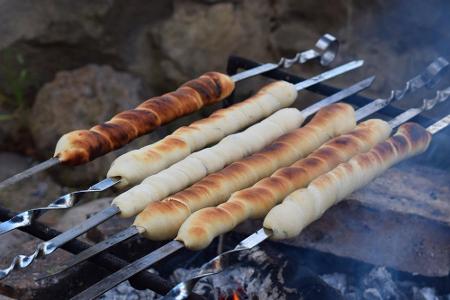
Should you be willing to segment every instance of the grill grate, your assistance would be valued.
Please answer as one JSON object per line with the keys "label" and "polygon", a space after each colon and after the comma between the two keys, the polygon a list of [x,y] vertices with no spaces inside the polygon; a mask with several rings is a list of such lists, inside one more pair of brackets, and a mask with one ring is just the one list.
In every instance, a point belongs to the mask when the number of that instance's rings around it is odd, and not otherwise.
{"label": "grill grate", "polygon": [[[160,294],[166,294],[173,286],[173,284],[159,276],[148,272],[142,272],[133,278],[133,286],[141,289],[148,288]],[[91,259],[90,261],[100,267],[109,270],[116,270],[121,268],[128,263],[123,255],[114,255],[106,253]],[[230,75],[236,74],[241,69],[248,69],[256,67],[260,64],[251,60],[237,56],[229,56],[226,72]],[[44,240],[50,239],[60,233],[38,222],[35,223],[21,230],[37,238]],[[304,80],[304,78],[297,76],[281,70],[273,70],[262,75],[272,79],[283,80],[294,83]],[[306,88],[310,91],[323,96],[328,96],[340,91],[340,89],[322,83]],[[89,247],[89,245],[78,240],[74,240],[61,247],[65,250],[71,253],[76,254]],[[355,106],[360,107],[374,100],[360,95],[355,95],[348,98],[344,101]],[[390,105],[379,112],[383,115],[393,117],[404,111]],[[0,220],[3,221],[12,217],[14,213],[0,206]],[[431,119],[422,116],[418,116],[413,120],[423,125],[427,126],[433,122]],[[224,102],[224,106],[228,106],[236,102],[234,94]],[[189,299],[205,299],[193,293]],[[161,135],[162,138],[169,133],[166,129]],[[144,246],[143,253],[147,250]]]}

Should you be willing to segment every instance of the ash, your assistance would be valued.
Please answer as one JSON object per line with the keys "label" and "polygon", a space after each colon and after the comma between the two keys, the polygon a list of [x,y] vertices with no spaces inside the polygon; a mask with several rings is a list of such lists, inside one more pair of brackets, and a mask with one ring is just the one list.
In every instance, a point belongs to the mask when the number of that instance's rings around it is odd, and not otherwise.
{"label": "ash", "polygon": [[[273,265],[274,258],[270,257],[263,251],[258,248],[252,250],[240,253],[237,264],[233,268],[229,268],[218,274],[201,279],[194,288],[195,293],[206,296],[209,299],[225,299],[232,297],[233,293],[237,293],[240,299],[287,299],[289,295],[295,292],[294,290],[284,287],[283,270],[287,263],[278,268]],[[180,268],[175,270],[171,278],[172,281],[179,282],[187,279],[191,277],[197,269],[188,269]]]}
{"label": "ash", "polygon": [[[257,247],[252,250],[240,253],[231,267],[216,275],[203,278],[196,284],[194,291],[208,299],[232,299],[235,293],[241,299],[279,299],[283,300],[298,299],[302,291],[287,287],[289,281],[296,278],[297,274],[288,271],[287,264],[298,264],[287,259],[284,255],[271,251],[266,252]],[[391,271],[383,267],[372,267],[360,272],[353,270],[342,270],[346,273],[327,273],[319,276],[327,286],[338,291],[342,298],[347,300],[450,300],[450,295],[440,295],[436,289],[422,284],[413,280],[399,280],[396,276],[396,271]],[[129,300],[146,300],[161,299],[161,296],[149,290],[140,291],[133,288],[128,282],[125,282],[103,295],[100,299]],[[170,276],[170,280],[175,283],[189,279],[199,268],[176,268]],[[317,257],[310,262],[318,265]],[[318,299],[316,298],[306,297],[301,299]],[[303,281],[305,277],[299,277],[299,281]],[[157,273],[154,269],[149,271]],[[323,299],[335,299],[333,298],[319,298]],[[301,282],[296,282],[301,286]]]}
{"label": "ash", "polygon": [[[105,299],[112,300],[149,300],[160,299],[160,296],[154,292],[149,290],[138,290],[134,288],[130,285],[128,281],[122,283],[114,288],[110,290],[97,299],[107,300]],[[154,270],[149,268],[149,271],[153,273],[158,273]]]}
{"label": "ash", "polygon": [[343,295],[345,299],[354,300],[382,300],[386,299],[393,300],[450,300],[450,295],[438,296],[436,290],[431,287],[424,287],[420,288],[416,286],[411,282],[394,281],[390,272],[384,267],[375,267],[369,272],[363,275],[361,279],[357,281],[350,275],[339,273],[325,274],[320,276],[325,282],[337,290]]}

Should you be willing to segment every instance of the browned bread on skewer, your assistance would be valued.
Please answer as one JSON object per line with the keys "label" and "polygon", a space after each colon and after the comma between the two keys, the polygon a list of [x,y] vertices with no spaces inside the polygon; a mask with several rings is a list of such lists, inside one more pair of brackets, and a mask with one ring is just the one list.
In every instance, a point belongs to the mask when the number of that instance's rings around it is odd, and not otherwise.
{"label": "browned bread on skewer", "polygon": [[116,206],[120,209],[120,216],[125,217],[129,217],[134,216],[141,212],[150,202],[160,201],[166,197],[183,189],[191,185],[211,173],[216,172],[222,169],[227,165],[259,151],[281,136],[299,127],[304,122],[304,116],[300,111],[294,108],[285,108],[276,112],[265,119],[249,127],[243,131],[227,136],[215,145],[193,153],[163,170],[148,177],[139,184],[114,198],[112,204]]}
{"label": "browned bread on skewer", "polygon": [[135,108],[118,114],[109,121],[93,127],[89,130],[76,130],[62,136],[56,145],[55,154],[63,164],[74,165],[81,164],[121,147],[140,136],[151,131],[161,125],[198,110],[203,106],[217,102],[227,97],[234,89],[234,83],[229,76],[216,72],[208,72],[196,79],[187,82],[175,91],[147,100]]}
{"label": "browned bread on skewer", "polygon": [[268,176],[281,167],[286,166],[307,155],[331,138],[350,131],[355,127],[354,109],[348,104],[339,103],[322,108],[306,126],[297,129],[279,138],[264,149],[248,157],[233,163],[218,172],[209,175],[188,188],[161,201],[151,203],[137,216],[134,225],[146,228],[144,235],[148,238],[155,240],[161,240],[174,238],[183,221],[192,213],[204,207],[215,206],[227,200],[232,193],[253,184],[262,178]]}
{"label": "browned bread on skewer", "polygon": [[396,134],[387,140],[378,144],[368,152],[357,155],[347,162],[341,164],[331,171],[320,176],[310,183],[308,187],[294,191],[280,204],[276,206],[269,212],[264,221],[264,228],[272,230],[274,239],[284,239],[296,236],[308,225],[321,217],[326,210],[343,199],[354,191],[364,186],[393,165],[414,155],[424,152],[427,148],[431,140],[431,134],[419,125],[412,123],[406,123],[399,128]]}
{"label": "browned bread on skewer", "polygon": [[213,238],[232,229],[240,223],[249,218],[262,218],[275,205],[281,201],[291,192],[306,185],[320,175],[331,170],[340,163],[346,161],[356,154],[362,152],[367,151],[377,143],[387,138],[391,131],[389,124],[382,120],[374,119],[361,123],[352,132],[337,137],[326,143],[307,157],[296,162],[290,166],[280,169],[270,176],[258,182],[251,187],[234,193],[226,202],[216,207],[205,208],[194,213],[182,224],[176,239],[182,241],[189,249],[200,249],[209,245]]}
{"label": "browned bread on skewer", "polygon": [[298,96],[294,85],[284,81],[276,81],[266,85],[250,98],[226,108],[218,110],[206,118],[194,122],[188,126],[181,127],[173,133],[157,142],[137,150],[130,151],[117,158],[112,164],[107,177],[121,177],[119,188],[140,183],[144,179],[166,168],[196,151],[208,145],[218,141],[230,134],[238,131],[272,114],[282,108],[290,106]]}

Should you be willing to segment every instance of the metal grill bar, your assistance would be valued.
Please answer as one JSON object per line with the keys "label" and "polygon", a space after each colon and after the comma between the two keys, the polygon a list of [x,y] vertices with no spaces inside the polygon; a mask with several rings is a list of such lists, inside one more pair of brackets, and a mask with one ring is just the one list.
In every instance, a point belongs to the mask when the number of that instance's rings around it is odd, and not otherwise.
{"label": "metal grill bar", "polygon": [[[132,285],[141,289],[148,288],[160,294],[166,294],[174,285],[157,275],[146,272],[142,272],[133,277]],[[122,268],[129,263],[120,257],[108,253],[104,253],[90,259],[89,261],[109,271],[113,272]],[[48,240],[60,234],[61,233],[48,227],[38,222],[36,222],[30,226],[19,229],[39,239]],[[230,56],[227,65],[227,73],[230,75],[236,74],[241,68],[245,70],[259,66],[260,64],[251,60],[237,56]],[[293,75],[278,69],[262,74],[262,76],[277,80],[284,80],[292,83],[296,83],[305,80],[302,77]],[[317,84],[306,89],[310,91],[325,96],[329,96],[340,91],[340,89],[324,84]],[[90,245],[77,240],[73,240],[60,247],[71,253],[76,254],[88,248]],[[374,100],[361,95],[355,95],[346,99],[345,102],[360,107]],[[381,114],[392,117],[404,111],[389,105],[381,111]],[[16,214],[0,206],[0,221],[4,221],[12,217]],[[422,116],[418,116],[413,120],[423,125],[427,126],[433,123],[433,120]],[[233,93],[224,103],[225,107],[237,102]],[[189,299],[204,299],[204,297],[192,293]],[[161,138],[169,134],[169,131],[165,130],[160,134]]]}
{"label": "metal grill bar", "polygon": [[[227,74],[232,75],[237,73],[241,69],[245,70],[259,66],[261,64],[239,56],[230,56],[227,65]],[[292,83],[296,83],[305,80],[303,77],[290,74],[281,69],[277,69],[260,75],[277,80],[284,80]],[[329,96],[340,91],[341,89],[327,85],[328,84],[320,83],[305,89],[307,90],[323,96]],[[347,98],[342,101],[358,107],[364,106],[366,104],[373,101],[375,99],[358,94]],[[405,111],[403,110],[390,105],[389,105],[378,112],[381,114],[389,117],[393,117]],[[411,120],[426,126],[431,124],[435,121],[421,115],[420,115]],[[234,92],[224,104],[228,106],[236,102]]]}
{"label": "metal grill bar", "polygon": [[[133,277],[132,285],[141,289],[148,288],[159,294],[163,295],[170,291],[175,285],[155,274],[148,272],[142,272]],[[99,266],[112,273],[124,267],[129,264],[129,262],[109,253],[104,253],[90,259],[89,261],[94,263]],[[40,239],[44,240],[48,240],[53,238],[61,233],[44,225],[38,221],[35,221],[32,226],[30,226],[18,229]],[[77,254],[91,246],[78,240],[73,240],[60,247],[63,249],[73,254]],[[0,207],[0,220],[3,221],[9,219],[17,213],[4,208]],[[205,298],[196,294],[191,297],[194,300],[206,299]]]}

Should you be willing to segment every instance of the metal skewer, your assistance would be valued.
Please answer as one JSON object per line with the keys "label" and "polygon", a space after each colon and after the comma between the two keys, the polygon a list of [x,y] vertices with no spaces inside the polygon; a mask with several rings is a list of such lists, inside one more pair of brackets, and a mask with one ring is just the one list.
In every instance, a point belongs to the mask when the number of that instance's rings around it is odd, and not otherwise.
{"label": "metal skewer", "polygon": [[[17,228],[30,225],[35,218],[50,210],[71,208],[87,193],[98,192],[103,191],[119,183],[121,178],[106,178],[88,189],[74,192],[61,196],[55,201],[51,203],[46,207],[37,208],[26,211],[7,221],[0,224],[0,235]],[[364,61],[360,60],[356,60],[340,66],[303,81],[295,85],[295,86],[298,91],[316,84],[325,80],[327,80],[362,66]],[[112,217],[119,212],[118,208],[116,211],[111,210],[111,214],[108,218]]]}
{"label": "metal skewer", "polygon": [[[81,224],[78,225],[63,233],[51,240],[43,243],[40,243],[34,253],[28,256],[23,255],[19,255],[15,257],[9,267],[0,271],[0,279],[5,278],[10,272],[16,268],[24,268],[31,264],[36,257],[44,256],[53,252],[59,247],[65,243],[77,237],[103,222],[120,213],[120,209],[116,206],[112,205],[112,206],[98,213]],[[362,66],[364,62],[361,60],[355,60],[325,72],[306,80],[296,84],[295,86],[297,90],[300,90],[318,83],[345,73],[351,70],[353,70]],[[15,228],[23,226],[23,221],[15,223],[14,218],[1,224],[6,229],[11,230],[11,228]],[[35,214],[39,213],[39,210],[30,210],[26,215],[31,222]],[[58,207],[57,209],[69,208],[71,203],[67,203],[66,207],[63,205]],[[50,208],[45,208],[46,212]],[[71,197],[66,195],[69,199]]]}
{"label": "metal skewer", "polygon": [[[240,252],[248,250],[260,244],[272,236],[272,231],[266,228],[262,228],[239,243],[235,248],[217,256],[202,266],[191,278],[179,283],[161,299],[166,300],[174,299],[179,300],[186,299],[192,291],[196,283],[201,279],[205,277],[220,273],[229,266],[230,257],[235,256]],[[422,111],[431,109],[438,103],[442,102],[450,96],[450,86],[448,88],[442,91],[438,91],[436,97],[432,99],[424,99],[424,109]],[[402,124],[401,119],[405,122],[417,115],[416,112],[421,109],[412,108],[393,119],[389,123],[393,128]],[[432,134],[434,134],[450,125],[450,114],[428,127],[426,130]]]}
{"label": "metal skewer", "polygon": [[77,191],[70,193],[66,194],[58,198],[46,207],[35,208],[18,214],[9,220],[4,222],[0,224],[0,235],[4,234],[12,230],[22,227],[30,225],[33,221],[46,212],[50,210],[55,210],[66,209],[74,206],[85,196],[92,193],[102,192],[120,182],[120,178],[107,178],[84,190]]}
{"label": "metal skewer", "polygon": [[[321,58],[321,65],[328,65],[336,56],[339,46],[338,42],[331,34],[324,34],[317,42],[314,49],[298,53],[295,57],[291,59],[282,57],[278,64],[265,64],[255,68],[230,76],[235,82],[270,71],[279,67],[288,68],[296,64],[302,64],[309,60],[317,58]],[[0,235],[20,227],[26,226],[31,224],[33,220],[49,210],[69,208],[78,203],[85,193],[96,192],[100,192],[112,187],[120,182],[120,178],[106,178],[88,189],[79,191],[64,195],[59,198],[46,207],[37,208],[23,212],[7,222],[0,224]],[[48,160],[9,178],[0,183],[0,190],[5,187],[31,176],[36,173],[47,169],[55,165],[59,164],[59,160],[56,156]],[[303,88],[311,86],[311,81],[307,80]]]}
{"label": "metal skewer", "polygon": [[364,109],[360,109],[357,113],[356,117],[361,119],[366,117],[372,113],[373,108],[378,107],[384,107],[394,101],[404,98],[408,94],[417,90],[425,86],[431,88],[437,84],[441,76],[447,68],[450,62],[441,57],[437,57],[431,64],[427,66],[426,70],[421,74],[406,82],[405,87],[401,90],[392,90],[389,97],[384,99],[377,99],[371,103],[371,106],[367,105]]}
{"label": "metal skewer", "polygon": [[[105,278],[98,283],[79,294],[74,299],[92,299],[102,294],[117,285],[140,272],[148,268],[153,264],[157,262],[178,250],[184,247],[182,242],[174,240],[129,265],[117,272]],[[425,99],[421,108],[412,108],[401,114],[389,121],[389,125],[393,128],[400,125],[400,121],[405,122],[417,115],[417,110],[423,111],[432,109],[437,104],[446,100],[450,95],[450,87],[443,91],[438,91],[436,97],[432,99]],[[262,229],[247,239],[246,238],[244,245],[256,245],[270,237],[270,231]],[[204,273],[200,273],[194,278],[186,283],[181,283],[182,286],[177,288],[180,292],[184,292],[195,283],[198,279],[211,274],[210,269],[207,269]],[[237,245],[239,246],[225,255],[232,255],[231,253],[247,249],[241,245]],[[383,107],[371,106],[373,110],[372,114]],[[143,230],[135,227],[135,229],[130,229],[130,231],[136,230],[136,235]],[[366,105],[359,110],[365,110]],[[222,270],[222,266],[216,270]],[[175,298],[179,300],[184,298]],[[359,116],[358,122],[361,118]],[[113,241],[109,241],[111,244]]]}
{"label": "metal skewer", "polygon": [[41,172],[54,166],[60,163],[59,159],[57,157],[53,157],[28,169],[16,174],[9,178],[1,182],[0,183],[0,190],[6,188],[6,187],[22,180],[26,178],[30,177],[34,174]]}
{"label": "metal skewer", "polygon": [[260,66],[241,72],[230,77],[235,81],[235,82],[241,80],[252,77],[256,75],[280,68],[289,68],[296,64],[302,64],[308,61],[313,59],[320,58],[320,64],[324,66],[328,65],[333,61],[336,56],[338,52],[339,47],[339,43],[337,39],[332,35],[327,33],[322,36],[316,43],[314,48],[306,51],[297,53],[292,59],[282,57],[277,64],[271,63],[264,64]]}
{"label": "metal skewer", "polygon": [[[236,82],[282,67],[283,68],[289,68],[295,64],[302,64],[312,59],[320,58],[320,63],[325,66],[330,64],[336,56],[339,48],[339,43],[335,37],[330,34],[324,34],[316,43],[314,48],[303,52],[297,53],[294,58],[281,58],[278,64],[268,63],[239,73],[231,76],[231,79]],[[0,190],[27,178],[39,172],[43,171],[61,163],[58,157],[54,157],[15,175],[1,182],[0,183]]]}
{"label": "metal skewer", "polygon": [[[45,278],[62,272],[102,252],[115,245],[132,237],[143,233],[144,229],[134,226],[132,226],[118,233],[103,241],[98,243],[75,256],[74,256],[62,266],[53,272],[40,279]],[[352,95],[356,94],[369,87],[373,82],[376,77],[372,76],[353,85],[310,106],[302,111],[306,117],[312,115],[322,108],[328,105],[342,100]]]}

